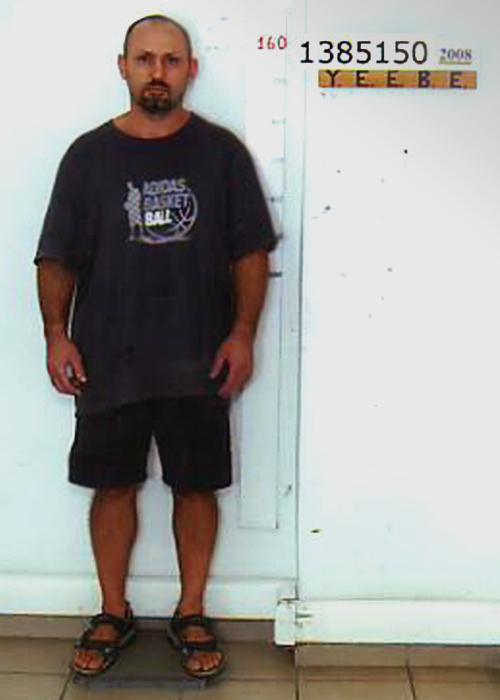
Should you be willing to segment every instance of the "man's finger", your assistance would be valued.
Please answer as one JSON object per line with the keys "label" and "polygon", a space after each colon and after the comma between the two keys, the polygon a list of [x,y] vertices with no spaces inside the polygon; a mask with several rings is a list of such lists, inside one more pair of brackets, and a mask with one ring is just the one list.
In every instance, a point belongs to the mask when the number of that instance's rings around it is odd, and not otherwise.
{"label": "man's finger", "polygon": [[72,394],[76,393],[74,389],[71,389],[71,391],[65,389],[64,386],[58,378],[54,376],[54,377],[51,376],[50,378],[53,385],[58,392],[64,394]]}
{"label": "man's finger", "polygon": [[245,381],[245,373],[242,372],[241,368],[233,368],[229,373],[227,379],[219,390],[219,394],[224,398],[228,398],[235,393],[240,391]]}
{"label": "man's finger", "polygon": [[72,383],[68,375],[67,370],[70,366],[69,364],[65,365],[61,365],[56,368],[56,372],[54,376],[56,383],[57,388],[64,393],[73,394],[79,394],[80,392]]}
{"label": "man's finger", "polygon": [[83,383],[87,381],[87,377],[85,371],[81,358],[77,354],[75,357],[71,358],[70,362],[70,366],[73,373],[74,378]]}
{"label": "man's finger", "polygon": [[213,378],[218,375],[221,371],[223,367],[224,363],[226,359],[224,353],[219,351],[216,356],[209,376]]}

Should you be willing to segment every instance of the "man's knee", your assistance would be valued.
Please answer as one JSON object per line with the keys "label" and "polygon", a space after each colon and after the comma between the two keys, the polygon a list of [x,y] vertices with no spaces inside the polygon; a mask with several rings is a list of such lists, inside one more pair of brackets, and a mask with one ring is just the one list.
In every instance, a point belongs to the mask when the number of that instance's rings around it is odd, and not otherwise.
{"label": "man's knee", "polygon": [[101,501],[133,500],[136,496],[138,488],[137,484],[129,486],[108,488],[99,488],[94,491],[94,500]]}
{"label": "man's knee", "polygon": [[215,493],[213,490],[205,489],[201,489],[186,487],[172,487],[172,492],[174,499],[179,500],[190,500],[211,499],[215,498]]}

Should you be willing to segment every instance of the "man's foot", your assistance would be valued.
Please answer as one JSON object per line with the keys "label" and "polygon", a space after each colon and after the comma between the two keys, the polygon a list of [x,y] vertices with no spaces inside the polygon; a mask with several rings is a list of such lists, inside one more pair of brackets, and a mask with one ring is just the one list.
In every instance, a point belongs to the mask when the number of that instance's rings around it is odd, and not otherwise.
{"label": "man's foot", "polygon": [[183,661],[183,666],[188,674],[201,678],[211,677],[219,673],[225,665],[225,656],[217,647],[217,640],[211,622],[202,612],[198,613],[181,614],[180,610],[176,610],[170,625],[170,639],[178,649],[183,648],[188,651]]}
{"label": "man's foot", "polygon": [[117,660],[120,650],[134,639],[136,632],[133,614],[128,602],[123,616],[116,616],[104,612],[92,617],[83,633],[76,643],[72,666],[74,671],[83,675],[96,675],[107,669]]}

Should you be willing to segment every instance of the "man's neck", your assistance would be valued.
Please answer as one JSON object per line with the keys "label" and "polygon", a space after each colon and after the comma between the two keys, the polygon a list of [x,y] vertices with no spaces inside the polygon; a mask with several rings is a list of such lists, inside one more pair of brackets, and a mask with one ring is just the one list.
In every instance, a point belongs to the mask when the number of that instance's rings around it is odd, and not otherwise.
{"label": "man's neck", "polygon": [[188,122],[191,117],[191,113],[183,108],[180,108],[162,117],[155,117],[137,109],[132,108],[129,112],[119,116],[113,120],[114,125],[123,132],[132,136],[145,139],[166,137],[178,131]]}

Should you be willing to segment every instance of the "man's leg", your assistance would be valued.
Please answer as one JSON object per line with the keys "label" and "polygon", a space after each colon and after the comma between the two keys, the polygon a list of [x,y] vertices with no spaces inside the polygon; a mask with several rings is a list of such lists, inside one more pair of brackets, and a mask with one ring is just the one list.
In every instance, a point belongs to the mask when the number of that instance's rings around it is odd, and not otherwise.
{"label": "man's leg", "polygon": [[[179,615],[204,614],[204,595],[217,534],[218,524],[218,505],[215,493],[211,491],[181,490],[173,489],[174,506],[173,511],[173,528],[177,552],[181,583],[181,597],[177,607]],[[194,670],[207,670],[220,664],[221,653],[217,652],[197,652],[188,660],[188,665]],[[191,626],[184,631],[186,641],[202,641],[209,638],[201,627]]]}
{"label": "man's leg", "polygon": [[[180,615],[204,614],[204,596],[217,534],[219,515],[216,491],[231,484],[231,458],[229,434],[229,403],[216,396],[193,396],[161,400],[156,405],[154,432],[162,465],[164,482],[173,488],[173,526],[181,583],[181,596],[176,608]],[[219,666],[224,659],[220,652],[203,651],[192,654],[187,662],[190,669],[208,671]],[[186,642],[208,641],[211,637],[201,626],[190,625],[180,633]]]}
{"label": "man's leg", "polygon": [[[102,607],[105,612],[121,617],[125,616],[125,589],[131,552],[137,533],[136,485],[122,488],[99,489],[95,492],[90,511],[90,530],[93,549],[102,596]],[[98,668],[102,662],[98,652],[80,650],[75,652],[75,664],[83,668]],[[117,631],[111,625],[100,625],[92,635],[93,639],[113,640],[117,638]]]}

